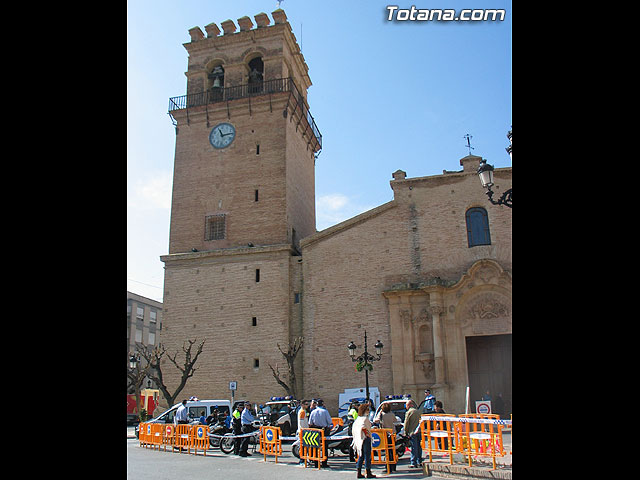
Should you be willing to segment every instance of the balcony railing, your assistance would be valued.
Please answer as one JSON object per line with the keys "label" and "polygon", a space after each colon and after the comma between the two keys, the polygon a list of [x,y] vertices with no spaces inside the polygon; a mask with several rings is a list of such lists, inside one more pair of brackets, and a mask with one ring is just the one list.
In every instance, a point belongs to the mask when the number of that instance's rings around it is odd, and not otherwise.
{"label": "balcony railing", "polygon": [[298,90],[291,78],[280,78],[260,82],[228,87],[220,87],[201,92],[170,98],[168,111],[169,115],[173,111],[240,99],[267,95],[275,93],[290,92],[290,100],[293,100],[293,112],[300,108],[302,112],[301,120],[303,117],[311,129],[316,140],[314,147],[322,148],[322,137],[305,100]]}

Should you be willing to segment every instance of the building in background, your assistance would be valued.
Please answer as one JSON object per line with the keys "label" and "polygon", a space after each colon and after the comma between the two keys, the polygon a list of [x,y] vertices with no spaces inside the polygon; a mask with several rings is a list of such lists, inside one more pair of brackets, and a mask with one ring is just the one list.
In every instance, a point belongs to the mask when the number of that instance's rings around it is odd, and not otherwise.
{"label": "building in background", "polygon": [[140,343],[146,347],[155,347],[159,341],[159,333],[162,328],[162,303],[134,293],[127,291],[127,342],[128,348],[127,355],[127,359],[136,352],[136,343]]}

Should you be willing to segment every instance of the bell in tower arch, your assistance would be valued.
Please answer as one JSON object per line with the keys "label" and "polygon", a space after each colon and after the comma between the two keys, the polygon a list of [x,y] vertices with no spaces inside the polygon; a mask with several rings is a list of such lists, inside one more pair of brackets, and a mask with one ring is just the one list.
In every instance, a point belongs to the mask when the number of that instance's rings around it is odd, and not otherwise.
{"label": "bell in tower arch", "polygon": [[248,63],[249,71],[249,76],[248,80],[250,93],[257,93],[262,92],[263,84],[264,69],[264,65],[263,61],[261,57],[257,57],[252,60]]}
{"label": "bell in tower arch", "polygon": [[209,79],[213,80],[213,83],[211,87],[211,96],[214,102],[216,100],[221,100],[223,95],[222,90],[224,86],[224,70],[222,66],[218,64],[212,71],[209,75]]}

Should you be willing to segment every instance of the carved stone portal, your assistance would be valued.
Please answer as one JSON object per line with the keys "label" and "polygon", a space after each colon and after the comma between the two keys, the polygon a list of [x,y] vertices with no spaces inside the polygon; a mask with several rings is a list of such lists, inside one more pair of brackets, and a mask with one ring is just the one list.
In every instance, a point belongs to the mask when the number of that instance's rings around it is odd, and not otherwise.
{"label": "carved stone portal", "polygon": [[509,333],[511,330],[511,311],[509,300],[500,294],[490,292],[476,294],[473,298],[469,300],[465,308],[462,313],[463,329],[471,328],[471,334],[481,334],[486,335],[490,334]]}

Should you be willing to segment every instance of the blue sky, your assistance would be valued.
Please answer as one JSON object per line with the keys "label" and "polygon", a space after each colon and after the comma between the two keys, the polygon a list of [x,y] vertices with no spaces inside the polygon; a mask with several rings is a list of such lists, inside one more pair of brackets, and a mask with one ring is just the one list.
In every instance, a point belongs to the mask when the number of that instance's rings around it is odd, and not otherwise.
{"label": "blue sky", "polygon": [[[460,170],[459,159],[468,154],[463,135],[470,133],[473,152],[497,167],[511,166],[506,135],[511,126],[511,1],[444,1],[382,2],[374,0],[283,0],[281,5],[302,49],[313,85],[308,89],[309,106],[323,138],[323,148],[316,163],[316,226],[319,231],[393,199],[390,183],[392,172],[402,168],[409,178],[441,174],[443,170]],[[186,94],[187,53],[182,44],[190,41],[188,28],[226,21],[266,12],[272,21],[271,12],[276,9],[276,1],[166,0],[127,0],[127,290],[162,302],[164,271],[160,256],[168,253],[168,243],[175,132],[167,112],[168,98]],[[387,22],[388,4],[401,8],[434,9],[506,9],[504,21],[468,22]]]}

